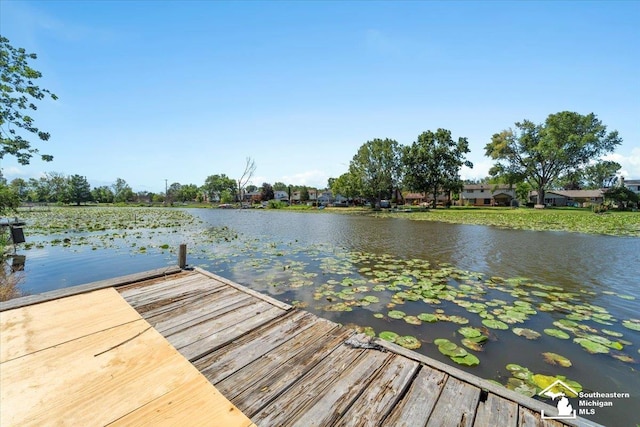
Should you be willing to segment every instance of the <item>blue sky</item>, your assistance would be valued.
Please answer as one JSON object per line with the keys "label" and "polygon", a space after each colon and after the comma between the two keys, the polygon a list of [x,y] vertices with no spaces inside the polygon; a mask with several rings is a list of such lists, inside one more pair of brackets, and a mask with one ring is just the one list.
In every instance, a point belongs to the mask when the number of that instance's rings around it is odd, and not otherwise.
{"label": "blue sky", "polygon": [[361,144],[374,138],[392,138],[408,146],[422,131],[446,128],[470,141],[473,170],[462,170],[465,178],[485,177],[491,164],[483,152],[492,135],[525,118],[542,123],[548,114],[569,110],[585,114],[593,112],[612,130],[617,128],[625,143],[610,157],[622,164],[626,178],[640,178],[640,28],[640,2],[339,2],[77,1],[0,1],[0,33],[14,45],[39,55],[32,65],[45,75],[38,82],[58,95],[60,100],[41,103],[35,117],[39,126],[52,134],[50,142],[38,145],[43,153],[55,155],[52,163],[35,160],[25,167],[5,157],[0,164],[7,179],[36,177],[48,171],[85,175],[93,185],[109,185],[121,176],[137,191],[164,191],[165,181],[201,185],[208,175],[223,173],[236,178],[242,173],[247,155],[255,159],[257,168],[253,184],[280,182],[325,187],[328,178],[341,175]]}

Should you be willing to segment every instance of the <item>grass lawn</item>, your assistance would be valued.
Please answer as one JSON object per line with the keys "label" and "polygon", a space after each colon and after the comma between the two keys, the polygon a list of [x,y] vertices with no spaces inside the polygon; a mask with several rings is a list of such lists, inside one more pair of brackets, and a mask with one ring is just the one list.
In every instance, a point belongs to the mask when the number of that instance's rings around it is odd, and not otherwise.
{"label": "grass lawn", "polygon": [[373,214],[384,217],[406,217],[413,220],[424,220],[466,224],[489,225],[505,228],[533,230],[563,231],[624,236],[640,236],[640,212],[622,212],[612,211],[602,214],[595,214],[588,209],[562,208],[533,209],[527,208],[512,209],[508,208],[477,208],[453,207],[448,209],[438,209],[421,212],[399,213],[382,211]]}

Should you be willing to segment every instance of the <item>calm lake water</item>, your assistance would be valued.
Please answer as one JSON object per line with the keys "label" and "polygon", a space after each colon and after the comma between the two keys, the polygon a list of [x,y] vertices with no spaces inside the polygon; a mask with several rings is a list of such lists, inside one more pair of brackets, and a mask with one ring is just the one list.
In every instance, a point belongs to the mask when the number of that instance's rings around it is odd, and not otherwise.
{"label": "calm lake water", "polygon": [[[188,262],[290,303],[294,303],[319,315],[341,323],[373,328],[376,334],[386,330],[416,337],[422,342],[418,352],[505,385],[511,376],[505,365],[516,364],[528,368],[533,374],[562,375],[581,384],[585,391],[630,393],[629,399],[613,399],[613,408],[595,408],[595,414],[583,416],[609,426],[640,424],[640,364],[640,332],[624,327],[622,321],[640,318],[640,239],[571,233],[507,230],[490,227],[407,220],[403,217],[387,219],[326,213],[300,213],[283,211],[190,209],[186,211],[199,220],[186,227],[146,230],[62,232],[57,235],[29,235],[33,247],[18,252],[27,256],[22,286],[26,293],[36,293],[177,263],[175,248],[180,242],[189,244]],[[479,366],[461,367],[439,351],[433,340],[445,337],[460,346],[462,336],[456,331],[463,326],[474,326],[489,338],[481,351],[466,350],[480,359]],[[502,315],[510,313],[515,301],[527,301],[536,312],[502,330],[484,327],[479,312],[469,305],[484,304],[486,312]],[[622,343],[622,349],[608,348],[606,353],[590,354],[572,339],[594,334]],[[386,315],[394,309],[413,317],[424,312],[443,316],[438,322],[415,325]],[[573,363],[568,368],[545,362],[544,352],[558,353]],[[437,293],[427,300],[409,297],[417,282]],[[512,332],[513,327],[529,328],[542,334],[538,339],[528,340]],[[560,339],[543,333],[544,328],[566,330],[571,339]],[[577,399],[570,399],[574,409],[583,408]],[[65,238],[70,239],[67,245],[58,242]]]}

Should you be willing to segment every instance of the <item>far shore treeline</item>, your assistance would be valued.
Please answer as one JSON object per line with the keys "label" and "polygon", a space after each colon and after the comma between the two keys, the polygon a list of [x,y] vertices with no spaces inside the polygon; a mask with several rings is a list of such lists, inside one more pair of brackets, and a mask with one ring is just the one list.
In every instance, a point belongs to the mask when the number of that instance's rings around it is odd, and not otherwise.
{"label": "far shore treeline", "polygon": [[[583,115],[566,111],[549,115],[544,124],[535,124],[526,120],[509,129],[496,133],[485,147],[485,155],[496,161],[488,177],[480,180],[461,180],[460,173],[461,166],[474,167],[465,157],[470,151],[467,138],[461,137],[454,140],[451,131],[444,129],[422,132],[411,145],[402,145],[392,139],[373,139],[363,144],[353,157],[346,172],[338,177],[328,179],[326,189],[349,200],[367,201],[373,206],[382,199],[397,200],[400,193],[415,192],[430,195],[434,208],[438,194],[450,194],[455,198],[465,184],[509,184],[516,190],[516,194],[525,195],[535,189],[543,200],[547,190],[606,189],[614,186],[621,167],[618,163],[600,159],[605,154],[610,153],[622,142],[616,131],[606,133],[606,126],[593,114]],[[248,157],[243,173],[233,178],[221,173],[210,175],[201,184],[173,182],[161,193],[134,190],[123,178],[117,178],[113,184],[91,188],[86,176],[50,172],[39,178],[24,179],[16,178],[9,182],[0,177],[0,203],[5,211],[24,203],[80,204],[89,202],[106,203],[161,203],[166,204],[200,202],[234,203],[249,199],[255,202],[273,200],[277,191],[286,194],[285,200],[292,200],[292,194],[297,193],[296,201],[305,202],[320,189],[284,182],[264,183],[259,187],[249,183],[257,165]],[[636,201],[631,193],[625,200]],[[521,201],[526,202],[525,196],[520,196]]]}

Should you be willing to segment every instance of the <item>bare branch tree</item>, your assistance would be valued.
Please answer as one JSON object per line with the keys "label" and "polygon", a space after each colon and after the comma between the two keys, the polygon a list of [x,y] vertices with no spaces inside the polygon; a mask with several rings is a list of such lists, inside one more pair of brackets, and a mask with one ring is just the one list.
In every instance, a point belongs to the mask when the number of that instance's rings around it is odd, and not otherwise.
{"label": "bare branch tree", "polygon": [[238,199],[242,203],[244,190],[247,185],[250,181],[256,169],[255,161],[251,157],[247,157],[244,172],[238,180]]}

